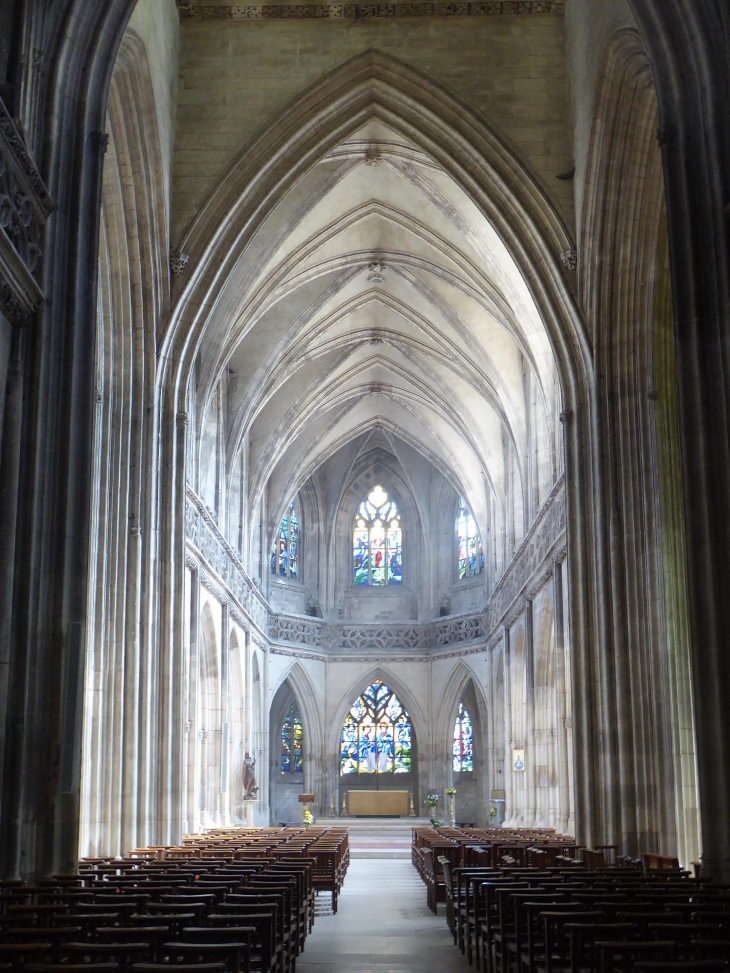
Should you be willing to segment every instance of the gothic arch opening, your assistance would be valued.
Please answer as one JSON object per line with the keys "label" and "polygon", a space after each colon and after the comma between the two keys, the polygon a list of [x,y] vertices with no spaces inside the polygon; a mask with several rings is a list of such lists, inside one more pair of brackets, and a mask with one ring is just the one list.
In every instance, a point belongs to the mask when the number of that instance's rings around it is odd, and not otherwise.
{"label": "gothic arch opening", "polygon": [[312,759],[310,753],[312,745],[308,725],[294,688],[288,679],[281,684],[273,698],[269,714],[269,768],[271,820],[276,824],[292,825],[301,823],[301,806],[298,802],[297,795],[306,791],[305,764]]}

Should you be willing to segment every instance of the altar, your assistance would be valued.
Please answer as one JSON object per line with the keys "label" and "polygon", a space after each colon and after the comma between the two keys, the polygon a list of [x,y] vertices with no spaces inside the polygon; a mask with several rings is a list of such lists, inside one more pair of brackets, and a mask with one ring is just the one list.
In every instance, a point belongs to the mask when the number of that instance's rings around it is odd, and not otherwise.
{"label": "altar", "polygon": [[409,812],[409,790],[348,790],[347,795],[347,808],[349,816],[385,816],[390,817],[407,816]]}

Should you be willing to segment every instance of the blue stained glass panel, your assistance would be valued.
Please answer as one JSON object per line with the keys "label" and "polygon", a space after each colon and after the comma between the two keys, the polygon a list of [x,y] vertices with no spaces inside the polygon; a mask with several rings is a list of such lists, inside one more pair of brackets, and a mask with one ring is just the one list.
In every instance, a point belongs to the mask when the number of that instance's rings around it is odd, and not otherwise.
{"label": "blue stained glass panel", "polygon": [[383,585],[402,583],[402,529],[397,504],[391,499],[379,484],[368,495],[358,507],[353,527],[353,580],[356,585]]}
{"label": "blue stained glass panel", "polygon": [[472,722],[467,709],[460,703],[454,727],[453,744],[453,772],[473,771],[473,731]]}
{"label": "blue stained glass panel", "polygon": [[354,702],[344,721],[341,736],[341,774],[398,773],[410,772],[412,764],[412,729],[410,717],[394,692],[380,680],[376,680]]}
{"label": "blue stained glass panel", "polygon": [[281,773],[293,772],[298,773],[303,772],[303,758],[304,736],[300,712],[296,702],[293,702],[283,720],[281,732]]}
{"label": "blue stained glass panel", "polygon": [[287,512],[282,519],[278,529],[270,560],[272,574],[282,577],[298,578],[299,570],[298,555],[300,528],[295,501],[291,501]]}

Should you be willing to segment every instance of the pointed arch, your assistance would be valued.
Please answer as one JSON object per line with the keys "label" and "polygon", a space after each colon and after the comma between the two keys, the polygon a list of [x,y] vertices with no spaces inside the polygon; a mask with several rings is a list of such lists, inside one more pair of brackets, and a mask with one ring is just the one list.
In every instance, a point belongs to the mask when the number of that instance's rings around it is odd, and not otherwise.
{"label": "pointed arch", "polygon": [[[283,685],[288,683],[299,705],[304,723],[307,740],[307,747],[310,753],[321,753],[323,745],[323,734],[322,715],[323,701],[307,671],[299,661],[295,661],[282,675],[272,693],[272,701],[276,698]],[[270,706],[270,713],[274,712]]]}
{"label": "pointed arch", "polygon": [[352,533],[353,551],[353,580],[355,585],[387,585],[400,584],[403,579],[403,524],[397,501],[377,481],[359,502],[353,521]]}
{"label": "pointed arch", "polygon": [[437,160],[483,211],[519,264],[548,329],[566,389],[590,375],[589,343],[560,263],[560,256],[573,247],[572,239],[549,194],[500,135],[496,134],[468,105],[424,75],[379,52],[366,51],[325,76],[275,117],[265,131],[239,154],[197,215],[179,245],[192,257],[184,286],[179,294],[164,342],[163,362],[174,361],[166,352],[180,342],[178,378],[162,373],[161,383],[184,389],[202,336],[214,315],[221,294],[232,275],[241,251],[281,195],[326,153],[371,118],[379,118]]}
{"label": "pointed arch", "polygon": [[449,741],[452,737],[455,716],[460,702],[471,682],[479,708],[479,718],[486,717],[488,709],[479,679],[476,673],[464,659],[459,659],[454,666],[438,694],[439,702],[434,721],[434,731],[437,735],[436,739]]}
{"label": "pointed arch", "polygon": [[327,732],[326,743],[327,753],[336,754],[339,762],[340,735],[345,718],[352,705],[365,689],[378,679],[392,689],[409,714],[413,731],[413,742],[417,750],[420,741],[426,741],[428,737],[428,724],[421,708],[400,679],[385,667],[378,665],[351,682],[347,691],[343,693],[334,711],[334,715]]}

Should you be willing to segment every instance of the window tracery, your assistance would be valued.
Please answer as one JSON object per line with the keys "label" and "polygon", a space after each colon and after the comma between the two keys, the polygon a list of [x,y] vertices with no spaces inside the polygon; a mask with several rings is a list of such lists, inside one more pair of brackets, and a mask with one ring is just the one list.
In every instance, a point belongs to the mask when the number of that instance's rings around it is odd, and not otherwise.
{"label": "window tracery", "polygon": [[376,486],[359,505],[353,527],[353,576],[355,585],[381,585],[396,584],[402,582],[402,529],[400,516],[397,505],[380,485]]}
{"label": "window tracery", "polygon": [[281,731],[281,773],[291,772],[298,773],[303,773],[303,758],[304,736],[300,711],[296,701],[293,701],[283,721]]}
{"label": "window tracery", "polygon": [[464,499],[460,498],[456,521],[456,532],[458,552],[458,579],[475,576],[484,572],[484,553],[483,546],[476,522]]}
{"label": "window tracery", "polygon": [[299,546],[300,524],[295,500],[292,500],[280,524],[275,544],[271,554],[271,573],[280,577],[286,577],[298,580],[299,576]]}
{"label": "window tracery", "polygon": [[341,735],[341,774],[388,773],[409,773],[412,766],[412,727],[409,715],[394,692],[380,680],[375,680],[355,701],[344,720]]}
{"label": "window tracery", "polygon": [[454,726],[453,743],[453,772],[473,771],[473,729],[470,715],[462,702],[459,706]]}

